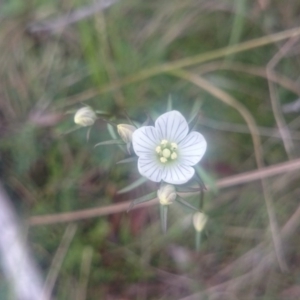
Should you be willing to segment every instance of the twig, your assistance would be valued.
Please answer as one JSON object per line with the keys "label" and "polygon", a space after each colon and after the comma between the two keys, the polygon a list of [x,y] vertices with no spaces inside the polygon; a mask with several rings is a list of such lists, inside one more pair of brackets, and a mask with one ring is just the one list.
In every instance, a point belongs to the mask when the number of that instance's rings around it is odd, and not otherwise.
{"label": "twig", "polygon": [[[236,132],[241,133],[245,133],[249,134],[250,132],[248,126],[247,126],[243,124],[227,122],[212,119],[202,116],[198,119],[198,123],[206,127],[212,128],[223,131]],[[277,128],[262,127],[258,127],[259,133],[260,136],[264,136],[273,138],[277,138],[281,139],[281,137],[279,133]],[[296,140],[300,140],[300,132],[296,131],[290,131],[291,137],[291,138]]]}
{"label": "twig", "polygon": [[[52,214],[48,215],[32,216],[28,221],[29,225],[33,226],[40,225],[61,223],[77,221],[85,219],[108,215],[122,212],[126,211],[131,202],[132,201],[127,201],[121,203],[108,206],[82,210],[65,213]],[[295,160],[275,165],[258,170],[247,172],[222,179],[217,181],[214,186],[220,189],[234,186],[270,177],[289,172],[295,171],[300,169],[300,158]],[[157,202],[157,198],[151,201],[143,203],[132,209],[153,205]],[[209,189],[212,187],[208,186],[206,187]]]}
{"label": "twig", "polygon": [[155,76],[186,67],[192,66],[223,57],[227,55],[234,54],[246,51],[273,43],[293,37],[300,35],[300,27],[296,27],[296,28],[269,35],[248,41],[229,47],[222,48],[193,56],[181,59],[174,62],[170,62],[142,70],[130,76],[124,78],[119,81],[111,83],[100,88],[95,88],[87,90],[79,94],[69,97],[60,107],[68,106],[78,102],[85,101],[100,94],[110,92],[121,87],[145,80]]}
{"label": "twig", "polygon": [[0,257],[4,273],[13,289],[16,297],[15,299],[30,300],[46,300],[42,295],[42,288],[41,275],[37,269],[22,238],[22,235],[20,229],[17,224],[15,213],[10,205],[10,201],[1,184],[0,185]]}
{"label": "twig", "polygon": [[[224,91],[213,85],[208,81],[201,77],[196,74],[182,70],[176,70],[169,73],[192,83],[206,91],[221,101],[230,106],[236,109],[241,115],[244,119],[248,126],[251,133],[253,143],[256,162],[258,169],[262,169],[264,167],[264,163],[259,132],[258,128],[254,119],[250,113],[247,108],[230,95]],[[271,232],[275,250],[278,259],[278,263],[282,271],[287,271],[287,266],[283,254],[282,245],[278,233],[278,228],[273,202],[267,181],[265,179],[261,179],[262,188],[268,214]]]}
{"label": "twig", "polygon": [[[243,275],[233,279],[227,281],[195,294],[179,299],[182,300],[196,300],[207,299],[206,296],[208,295],[212,295],[229,291],[232,292],[236,292],[248,286],[250,282],[254,281],[259,282],[265,275],[266,271],[270,270],[276,260],[276,256],[273,251],[266,254],[261,250],[266,248],[262,246],[265,244],[263,242],[256,247],[247,253],[236,262],[240,268],[242,262],[244,262],[246,258],[251,268],[254,264],[256,267],[251,270],[247,273]],[[296,231],[300,224],[300,206],[298,206],[297,210],[292,216],[285,224],[280,232],[280,237],[283,242],[290,238]],[[255,262],[253,259],[253,255],[257,256],[256,257]]]}
{"label": "twig", "polygon": [[273,70],[269,70],[269,74],[265,69],[261,67],[243,63],[237,62],[232,62],[229,64],[225,64],[221,62],[211,62],[213,63],[208,63],[202,66],[197,70],[199,70],[198,74],[204,74],[220,70],[226,70],[244,73],[259,77],[264,78],[280,85],[286,89],[294,93],[300,97],[300,88],[298,84],[289,78],[276,72]]}
{"label": "twig", "polygon": [[291,136],[284,118],[278,100],[276,96],[275,89],[274,85],[270,79],[271,75],[272,77],[273,70],[282,58],[298,40],[298,38],[291,38],[276,54],[270,61],[267,66],[266,70],[268,77],[268,81],[271,103],[273,112],[284,146],[289,159],[295,158],[295,149],[292,139],[291,141]]}

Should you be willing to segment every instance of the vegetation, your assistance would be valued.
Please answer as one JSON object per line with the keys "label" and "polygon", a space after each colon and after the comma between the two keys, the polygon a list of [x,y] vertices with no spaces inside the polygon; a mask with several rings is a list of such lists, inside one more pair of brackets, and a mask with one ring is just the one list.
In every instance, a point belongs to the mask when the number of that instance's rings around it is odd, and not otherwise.
{"label": "vegetation", "polygon": [[[258,0],[254,1],[236,0],[111,1],[107,8],[100,9],[99,1],[31,1],[11,0],[0,3],[0,79],[0,176],[18,215],[32,253],[45,279],[55,282],[51,292],[54,299],[140,299],[250,299],[300,299],[298,228],[300,224],[299,191],[299,106],[300,90],[299,21],[300,1]],[[126,113],[137,123],[143,123],[149,114],[155,118],[166,111],[170,95],[174,108],[187,117],[200,108],[197,130],[205,136],[209,148],[200,163],[203,180],[208,188],[204,198],[204,212],[210,217],[203,232],[200,250],[195,251],[195,231],[192,224],[193,211],[176,204],[170,206],[167,233],[161,231],[158,201],[149,202],[127,213],[128,202],[156,190],[158,186],[150,180],[125,193],[116,193],[139,178],[136,163],[116,164],[127,156],[117,145],[93,146],[112,137],[103,118],[98,118],[87,136],[88,128],[74,124],[74,113],[86,104],[98,111],[107,112],[106,119],[128,124]],[[12,299],[9,283],[0,272],[0,299]],[[63,253],[61,264],[55,264],[58,253]],[[197,195],[186,200],[193,204],[199,200]]]}

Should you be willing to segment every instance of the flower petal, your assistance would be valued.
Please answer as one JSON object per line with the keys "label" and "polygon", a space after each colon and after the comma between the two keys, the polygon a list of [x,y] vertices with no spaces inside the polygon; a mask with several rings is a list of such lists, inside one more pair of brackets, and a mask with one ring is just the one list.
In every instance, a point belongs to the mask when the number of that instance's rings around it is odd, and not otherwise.
{"label": "flower petal", "polygon": [[132,135],[132,140],[133,148],[135,152],[138,156],[149,155],[149,154],[154,155],[156,146],[158,146],[160,142],[156,129],[152,126],[144,126],[134,131]]}
{"label": "flower petal", "polygon": [[164,168],[162,174],[161,179],[166,182],[172,184],[183,184],[189,181],[193,176],[195,172],[195,170],[190,166],[189,166],[182,164],[172,164],[174,165],[167,166]]}
{"label": "flower petal", "polygon": [[192,132],[186,136],[178,145],[178,150],[180,157],[180,162],[185,165],[189,166],[193,166],[199,162],[203,156],[206,150],[207,146],[206,140],[205,139],[200,133],[196,132]]}
{"label": "flower petal", "polygon": [[138,167],[139,173],[152,181],[156,182],[160,182],[161,181],[162,171],[163,168],[161,164],[159,164],[155,157],[151,156],[143,156],[138,159]]}
{"label": "flower petal", "polygon": [[188,133],[189,129],[187,121],[185,119],[180,112],[176,111],[172,111],[164,114],[157,118],[155,122],[155,127],[158,133],[158,137],[162,140],[165,139],[169,141],[169,142],[173,142],[178,143],[185,138]]}

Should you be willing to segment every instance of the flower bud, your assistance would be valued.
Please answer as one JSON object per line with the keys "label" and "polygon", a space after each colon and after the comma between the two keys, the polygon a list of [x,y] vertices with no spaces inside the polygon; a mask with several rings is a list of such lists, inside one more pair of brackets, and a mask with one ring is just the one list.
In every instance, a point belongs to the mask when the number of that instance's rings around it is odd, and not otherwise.
{"label": "flower bud", "polygon": [[159,199],[161,205],[169,205],[173,203],[177,196],[175,187],[172,185],[163,183],[157,192],[157,195]]}
{"label": "flower bud", "polygon": [[200,212],[196,212],[193,216],[193,223],[194,227],[197,232],[201,232],[204,228],[208,219],[208,218],[204,213]]}
{"label": "flower bud", "polygon": [[88,107],[83,107],[79,109],[76,113],[74,117],[74,122],[79,125],[82,126],[92,126],[97,118],[96,114],[92,108],[87,106]]}
{"label": "flower bud", "polygon": [[132,136],[133,132],[137,129],[132,125],[124,124],[119,124],[118,126],[117,124],[117,129],[118,133],[122,139],[125,143],[130,143],[132,140]]}

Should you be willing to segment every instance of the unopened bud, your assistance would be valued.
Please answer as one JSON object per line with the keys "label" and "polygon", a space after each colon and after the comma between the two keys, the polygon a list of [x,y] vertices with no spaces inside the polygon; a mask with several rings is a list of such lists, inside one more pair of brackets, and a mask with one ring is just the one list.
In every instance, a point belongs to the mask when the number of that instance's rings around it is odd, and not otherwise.
{"label": "unopened bud", "polygon": [[133,133],[136,129],[137,128],[132,125],[124,124],[119,124],[118,126],[117,124],[117,129],[118,133],[122,139],[125,143],[130,143],[132,140],[132,135]]}
{"label": "unopened bud", "polygon": [[208,219],[208,218],[204,213],[200,212],[196,212],[193,216],[193,224],[196,231],[201,232],[204,228]]}
{"label": "unopened bud", "polygon": [[97,118],[96,114],[93,109],[87,106],[88,107],[83,107],[79,109],[76,113],[74,117],[74,122],[79,125],[82,126],[89,126],[93,125]]}
{"label": "unopened bud", "polygon": [[175,187],[172,185],[163,183],[157,192],[157,195],[159,199],[161,205],[169,205],[173,203],[177,196]]}

